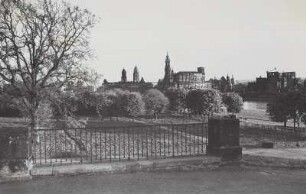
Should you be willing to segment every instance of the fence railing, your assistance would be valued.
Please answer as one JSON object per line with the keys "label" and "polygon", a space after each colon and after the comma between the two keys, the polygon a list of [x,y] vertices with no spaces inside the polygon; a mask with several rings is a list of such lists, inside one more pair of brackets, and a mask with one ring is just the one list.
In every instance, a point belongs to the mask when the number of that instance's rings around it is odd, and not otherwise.
{"label": "fence railing", "polygon": [[136,126],[114,127],[84,128],[64,129],[42,129],[38,130],[38,134],[39,138],[34,150],[35,165],[69,164],[70,163],[82,163],[107,162],[126,160],[134,160],[149,159],[173,157],[202,155],[206,153],[208,123],[191,123],[189,124],[165,124]]}

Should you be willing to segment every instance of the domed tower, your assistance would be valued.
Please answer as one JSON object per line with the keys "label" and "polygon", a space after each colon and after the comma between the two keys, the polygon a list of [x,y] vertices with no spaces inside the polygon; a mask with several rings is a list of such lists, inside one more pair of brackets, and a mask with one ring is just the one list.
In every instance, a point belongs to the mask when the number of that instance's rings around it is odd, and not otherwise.
{"label": "domed tower", "polygon": [[127,83],[127,78],[126,71],[124,68],[122,71],[121,82],[125,83],[126,81]]}
{"label": "domed tower", "polygon": [[133,81],[134,83],[139,82],[139,72],[137,66],[135,66],[133,74]]}

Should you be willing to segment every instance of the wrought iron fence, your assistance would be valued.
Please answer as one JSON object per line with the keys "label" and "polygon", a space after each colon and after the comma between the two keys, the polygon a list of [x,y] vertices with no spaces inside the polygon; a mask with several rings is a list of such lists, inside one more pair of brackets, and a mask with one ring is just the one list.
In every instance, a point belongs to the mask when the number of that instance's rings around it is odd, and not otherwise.
{"label": "wrought iron fence", "polygon": [[114,127],[85,128],[63,129],[42,129],[38,130],[38,142],[35,147],[34,157],[36,165],[68,164],[71,163],[81,163],[108,162],[126,160],[135,160],[187,156],[194,156],[206,153],[208,127],[208,123],[190,123],[188,124],[164,124],[136,126]]}

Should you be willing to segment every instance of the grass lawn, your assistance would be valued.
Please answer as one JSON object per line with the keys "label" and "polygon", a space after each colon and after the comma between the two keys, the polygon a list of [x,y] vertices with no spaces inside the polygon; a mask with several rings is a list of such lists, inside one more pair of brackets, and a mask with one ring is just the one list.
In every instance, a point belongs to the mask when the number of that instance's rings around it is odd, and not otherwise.
{"label": "grass lawn", "polygon": [[[271,120],[268,114],[263,110],[243,110],[235,115],[241,120],[248,123],[266,125],[279,126],[283,126],[283,122],[277,122],[271,121]],[[293,119],[289,120],[288,119],[287,125],[288,127],[292,127],[294,126]],[[305,128],[306,126],[302,123],[300,123],[300,127]]]}
{"label": "grass lawn", "polygon": [[[203,122],[207,122],[207,118],[199,117],[194,117],[196,116],[191,117],[187,116],[188,115],[182,116],[162,115],[157,119],[149,117],[140,117],[135,119],[129,118],[119,117],[105,118],[102,120],[98,118],[88,117],[80,117],[79,120],[83,120],[84,122],[86,119],[86,127],[89,128],[97,128],[102,126],[105,127],[113,127],[134,126],[138,126],[150,124],[168,124],[175,123],[173,124],[186,123]],[[28,127],[28,122],[26,118],[18,118],[0,117],[0,130],[6,129],[19,128],[24,128]]]}

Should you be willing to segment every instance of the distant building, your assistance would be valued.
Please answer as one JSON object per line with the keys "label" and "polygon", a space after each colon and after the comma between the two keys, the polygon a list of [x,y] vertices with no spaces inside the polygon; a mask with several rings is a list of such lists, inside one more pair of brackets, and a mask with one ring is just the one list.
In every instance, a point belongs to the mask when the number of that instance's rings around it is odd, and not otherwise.
{"label": "distant building", "polygon": [[260,77],[256,78],[256,82],[254,82],[248,83],[247,90],[246,92],[249,93],[268,94],[267,95],[275,94],[284,91],[288,91],[296,89],[298,84],[295,72],[283,72],[281,73],[275,70],[273,71],[267,71],[267,77]]}
{"label": "distant building", "polygon": [[235,86],[235,81],[233,75],[231,79],[228,75],[225,77],[223,76],[219,79],[213,78],[215,79],[210,79],[209,81],[211,84],[212,88],[218,90],[222,92],[232,92],[233,90],[234,84]]}
{"label": "distant building", "polygon": [[170,58],[168,54],[169,53],[167,53],[165,61],[165,74],[163,80],[160,80],[158,85],[163,89],[166,89],[172,87],[178,88],[193,89],[201,89],[210,88],[210,83],[205,82],[205,71],[204,67],[199,67],[198,66],[197,71],[180,71],[175,73],[173,69],[171,69],[170,62]]}
{"label": "distant building", "polygon": [[102,86],[97,89],[97,92],[101,92],[105,90],[115,89],[119,89],[131,91],[140,92],[144,92],[149,89],[152,88],[153,88],[153,84],[149,82],[145,82],[143,78],[139,81],[139,71],[137,67],[138,66],[135,66],[133,74],[133,81],[128,81],[127,78],[126,71],[124,68],[122,71],[121,81],[119,82],[108,82],[105,80],[102,85]]}
{"label": "distant building", "polygon": [[68,82],[68,83],[65,89],[63,90],[67,92],[78,93],[89,92],[93,92],[95,91],[93,86],[85,86],[83,82],[79,80],[78,82],[77,80],[77,83],[72,82]]}
{"label": "distant building", "polygon": [[181,71],[174,74],[174,78],[173,81],[176,87],[179,88],[194,88],[198,89],[207,88],[207,84],[205,81],[205,72],[203,67],[198,67],[198,71]]}

